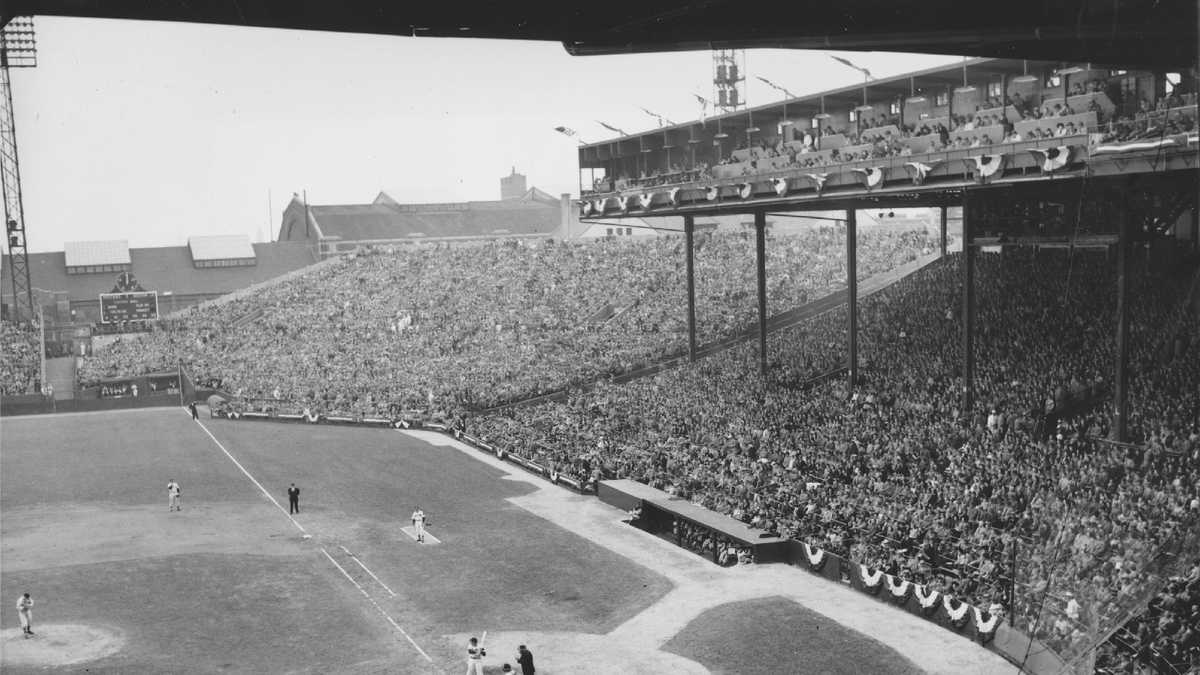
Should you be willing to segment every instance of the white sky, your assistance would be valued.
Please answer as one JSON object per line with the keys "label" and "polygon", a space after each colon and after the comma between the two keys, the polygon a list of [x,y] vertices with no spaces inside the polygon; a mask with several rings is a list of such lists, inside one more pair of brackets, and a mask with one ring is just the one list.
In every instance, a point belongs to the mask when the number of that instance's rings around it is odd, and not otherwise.
{"label": "white sky", "polygon": [[[499,179],[514,167],[534,185],[554,195],[578,192],[576,144],[553,129],[565,124],[590,143],[614,136],[594,122],[599,119],[630,133],[658,126],[639,106],[681,122],[699,117],[694,92],[711,99],[711,53],[572,57],[557,43],[373,36],[183,24],[36,17],[39,67],[11,71],[29,250],[62,250],[64,240],[128,239],[132,247],[184,244],[189,235],[237,233],[272,237],[291,193],[307,190],[310,203],[367,203],[383,188],[400,201],[423,202],[499,198]],[[838,53],[881,77],[957,61],[957,57],[901,54],[748,50],[746,99],[756,106],[781,97],[753,76],[763,76],[799,95],[860,82],[862,75],[828,58]]]}

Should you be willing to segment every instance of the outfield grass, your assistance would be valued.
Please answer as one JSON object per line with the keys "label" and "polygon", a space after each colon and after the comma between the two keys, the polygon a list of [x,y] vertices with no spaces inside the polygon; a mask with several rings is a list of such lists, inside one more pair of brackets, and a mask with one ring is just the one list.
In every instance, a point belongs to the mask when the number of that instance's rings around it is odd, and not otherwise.
{"label": "outfield grass", "polygon": [[788,599],[775,597],[720,605],[703,613],[664,646],[665,650],[701,663],[715,675],[776,675],[782,673],[802,673],[806,675],[917,675],[922,671],[894,650],[862,634],[844,627]]}

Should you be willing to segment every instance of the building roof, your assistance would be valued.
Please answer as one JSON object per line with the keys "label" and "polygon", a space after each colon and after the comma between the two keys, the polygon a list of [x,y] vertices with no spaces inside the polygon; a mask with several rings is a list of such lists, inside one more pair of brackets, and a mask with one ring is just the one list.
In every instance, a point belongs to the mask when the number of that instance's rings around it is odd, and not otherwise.
{"label": "building roof", "polygon": [[101,241],[88,241],[64,242],[65,265],[70,267],[112,265],[125,265],[130,263],[130,254],[127,240],[105,240]]}
{"label": "building roof", "polygon": [[[189,246],[128,249],[131,270],[143,288],[161,293],[169,291],[176,295],[207,294],[224,294],[264,281],[317,262],[307,242],[275,242],[252,245],[257,264],[244,266],[200,268],[194,267]],[[29,253],[29,268],[33,287],[42,291],[66,292],[70,300],[97,300],[100,293],[109,293],[115,284],[116,273],[66,274],[65,252]],[[4,265],[9,264],[5,255]]]}
{"label": "building roof", "polygon": [[384,192],[371,204],[310,206],[310,211],[325,237],[353,241],[387,240],[409,237],[418,238],[473,237],[501,234],[528,235],[549,234],[559,225],[560,213],[558,208],[532,199],[436,204],[397,204]]}
{"label": "building roof", "polygon": [[189,237],[188,244],[193,261],[221,260],[234,259],[255,259],[255,252],[247,235],[210,235]]}

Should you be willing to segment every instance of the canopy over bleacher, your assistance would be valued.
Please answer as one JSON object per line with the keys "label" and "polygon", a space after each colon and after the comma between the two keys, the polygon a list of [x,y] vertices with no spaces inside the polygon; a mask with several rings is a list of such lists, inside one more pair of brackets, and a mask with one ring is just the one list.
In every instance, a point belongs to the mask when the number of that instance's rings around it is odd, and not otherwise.
{"label": "canopy over bleacher", "polygon": [[248,236],[244,235],[210,235],[189,237],[188,244],[194,264],[198,266],[206,266],[204,264],[229,263],[253,264],[256,257],[255,252]]}
{"label": "canopy over bleacher", "polygon": [[88,241],[64,242],[65,264],[68,269],[89,268],[114,268],[118,266],[128,266],[130,262],[128,240],[103,240],[101,241]]}

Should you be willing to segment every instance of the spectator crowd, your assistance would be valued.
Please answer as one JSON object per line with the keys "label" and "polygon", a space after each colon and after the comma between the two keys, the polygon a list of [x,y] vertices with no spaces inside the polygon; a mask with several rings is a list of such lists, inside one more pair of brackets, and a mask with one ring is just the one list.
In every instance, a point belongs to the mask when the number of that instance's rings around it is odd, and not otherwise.
{"label": "spectator crowd", "polygon": [[0,322],[0,349],[4,357],[0,361],[0,395],[16,395],[38,393],[41,361],[39,332],[30,325],[16,323],[5,320]]}
{"label": "spectator crowd", "polygon": [[[756,348],[749,344],[646,380],[582,392],[564,402],[517,409],[473,421],[473,433],[582,480],[594,474],[637,479],[768,531],[775,531],[986,607],[996,607],[1066,655],[1085,649],[1097,626],[1113,626],[1156,579],[1146,561],[1195,525],[1200,503],[1200,347],[1195,319],[1179,309],[1185,283],[1142,270],[1134,289],[1131,447],[1103,441],[1111,423],[1106,407],[1113,354],[1114,268],[1102,253],[1008,252],[979,260],[974,411],[961,409],[959,258],[932,266],[863,301],[860,312],[863,380],[850,398],[843,378],[803,387],[806,380],[844,363],[845,312],[834,311],[770,338],[770,359],[778,387],[755,378]],[[1085,410],[1047,427],[1075,399],[1085,400]]]}
{"label": "spectator crowd", "polygon": [[[610,239],[587,242],[500,242],[373,251],[268,289],[254,297],[196,311],[167,329],[129,337],[83,361],[78,376],[85,387],[107,377],[135,376],[171,368],[182,359],[198,378],[222,380],[229,391],[248,398],[302,400],[320,413],[387,414],[406,409],[483,407],[558,390],[570,383],[621,373],[687,347],[684,238],[673,234],[646,240]],[[695,269],[699,340],[713,340],[747,328],[757,315],[753,232],[705,233],[695,237]],[[844,229],[815,227],[788,234],[771,234],[767,262],[769,307],[781,312],[845,287]],[[924,230],[862,229],[858,271],[863,279],[932,251],[935,241]]]}
{"label": "spectator crowd", "polygon": [[[939,260],[860,301],[860,378],[852,392],[844,377],[824,377],[845,367],[845,308],[835,308],[768,337],[770,378],[757,378],[756,342],[743,342],[696,362],[617,386],[606,379],[680,349],[686,340],[682,237],[576,243],[502,243],[373,251],[225,305],[198,310],[173,326],[123,342],[83,361],[82,380],[149,373],[180,361],[244,397],[299,401],[312,412],[393,415],[404,409],[463,411],[569,387],[566,400],[473,414],[466,422],[471,435],[584,483],[611,476],[638,480],[769,532],[777,532],[1005,615],[1067,658],[1081,654],[1109,631],[1130,622],[1101,652],[1104,667],[1127,672],[1150,663],[1197,664],[1192,582],[1169,581],[1174,543],[1195,540],[1200,512],[1200,321],[1183,306],[1194,268],[1153,266],[1149,256],[1133,256],[1129,443],[1110,443],[1116,268],[1103,249],[1007,248],[977,260],[974,407],[963,408],[961,253]],[[702,342],[730,336],[752,324],[756,312],[753,235],[713,232],[696,237],[698,323]],[[776,313],[845,287],[844,230],[817,227],[769,237],[767,305]],[[934,249],[926,232],[867,228],[859,232],[859,278],[886,272]],[[732,565],[740,553],[704,531],[675,532],[689,547]],[[1130,611],[1154,597],[1147,618],[1130,620]]]}
{"label": "spectator crowd", "polygon": [[[905,125],[899,114],[865,117],[851,121],[849,127],[825,125],[809,130],[797,130],[795,140],[786,143],[783,136],[737,141],[734,152],[716,159],[714,167],[699,161],[693,167],[674,164],[663,170],[642,170],[637,176],[621,175],[612,180],[599,178],[594,186],[596,193],[710,180],[714,177],[749,176],[792,169],[813,169],[875,159],[903,157],[960,149],[986,148],[1005,143],[1088,136],[1086,144],[1105,144],[1197,133],[1197,94],[1173,92],[1152,99],[1096,78],[1073,84],[1070,97],[1085,97],[1087,102],[1077,100],[1078,110],[1065,98],[1047,95],[1041,104],[1015,91],[1006,97],[988,97],[971,112],[919,119]],[[1091,121],[1078,115],[1095,114]],[[823,144],[822,138],[838,141]],[[1018,125],[1031,120],[1038,124]]]}

